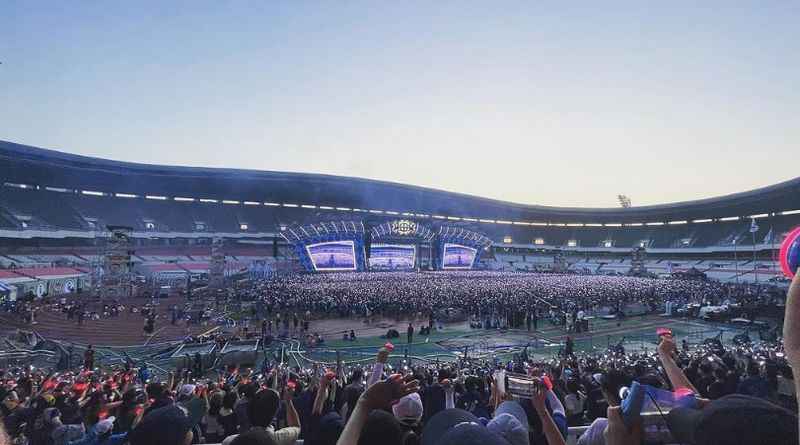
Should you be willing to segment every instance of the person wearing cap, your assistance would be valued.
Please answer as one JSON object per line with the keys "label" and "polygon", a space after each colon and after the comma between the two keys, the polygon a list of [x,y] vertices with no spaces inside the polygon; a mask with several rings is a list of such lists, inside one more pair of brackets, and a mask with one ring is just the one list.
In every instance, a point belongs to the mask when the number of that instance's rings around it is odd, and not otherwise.
{"label": "person wearing cap", "polygon": [[515,400],[507,400],[498,405],[495,410],[493,418],[488,422],[486,426],[488,430],[501,436],[505,439],[512,445],[530,445],[529,428],[529,424],[527,415],[520,403]]}
{"label": "person wearing cap", "polygon": [[506,428],[503,420],[493,426],[494,431],[489,429],[480,419],[467,411],[455,408],[449,408],[439,412],[426,423],[423,429],[421,445],[511,445],[511,443],[497,431]]}
{"label": "person wearing cap", "polygon": [[392,407],[392,411],[400,427],[404,439],[404,443],[416,442],[412,441],[412,437],[418,437],[421,435],[422,425],[421,423],[424,410],[423,404],[419,394],[415,392],[407,395],[398,400]]}
{"label": "person wearing cap", "polygon": [[127,434],[130,445],[190,445],[194,437],[192,430],[201,420],[205,413],[197,398],[198,402],[191,405],[191,410],[179,405],[169,405],[152,411],[144,416],[137,426]]}

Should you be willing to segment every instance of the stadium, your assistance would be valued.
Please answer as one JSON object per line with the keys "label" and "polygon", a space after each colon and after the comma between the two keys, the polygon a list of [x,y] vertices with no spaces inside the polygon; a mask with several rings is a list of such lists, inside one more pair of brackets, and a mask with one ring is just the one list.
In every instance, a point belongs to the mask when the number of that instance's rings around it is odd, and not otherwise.
{"label": "stadium", "polygon": [[697,2],[256,2],[78,2],[3,2],[0,11],[0,204],[0,445],[799,445],[800,289],[800,177],[793,161],[799,139],[800,7],[789,1],[718,6]]}
{"label": "stadium", "polygon": [[[0,142],[3,184],[0,195],[0,287],[7,302],[73,297],[106,299],[167,297],[180,302],[195,289],[221,291],[235,281],[301,273],[406,271],[419,273],[476,270],[501,273],[552,273],[602,276],[687,277],[735,285],[763,284],[779,290],[787,285],[777,260],[778,248],[790,229],[800,223],[796,200],[800,178],[760,189],[694,201],[628,208],[572,208],[523,205],[394,183],[325,175],[135,164],[81,156],[8,142]],[[89,339],[61,326],[48,326],[44,313],[38,332],[89,343]],[[127,334],[115,339],[111,329],[108,344],[124,345],[140,343],[127,327]],[[185,333],[166,327],[157,338],[163,341],[179,340]],[[17,320],[8,320],[14,328],[26,327]],[[125,240],[121,246],[115,237],[121,233]]]}
{"label": "stadium", "polygon": [[[167,378],[172,367],[200,378],[207,375],[230,376],[230,369],[296,366],[295,373],[313,375],[320,366],[357,368],[372,361],[376,350],[387,351],[388,341],[400,344],[390,356],[398,369],[439,368],[444,362],[479,368],[487,363],[555,363],[560,357],[601,356],[642,366],[659,344],[653,330],[667,330],[701,353],[743,346],[767,355],[777,338],[787,284],[777,256],[783,240],[800,221],[796,200],[800,179],[719,197],[642,207],[577,208],[524,205],[408,185],[329,175],[136,164],[82,156],[9,142],[0,142],[0,293],[8,348],[0,354],[4,367],[27,365],[68,371],[83,362],[86,369],[144,369],[155,378]],[[576,420],[565,437],[574,440],[587,428]]]}

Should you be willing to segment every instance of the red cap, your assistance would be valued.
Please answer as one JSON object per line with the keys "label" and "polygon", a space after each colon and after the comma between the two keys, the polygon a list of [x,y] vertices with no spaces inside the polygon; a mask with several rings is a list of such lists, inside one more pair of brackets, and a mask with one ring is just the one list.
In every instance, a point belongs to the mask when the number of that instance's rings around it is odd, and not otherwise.
{"label": "red cap", "polygon": [[296,388],[296,384],[295,382],[290,380],[290,381],[287,382],[287,388],[294,389]]}
{"label": "red cap", "polygon": [[386,344],[385,342],[384,348],[388,349],[386,350],[390,352],[391,352],[394,350],[394,346],[391,342],[387,342]]}
{"label": "red cap", "polygon": [[329,371],[325,373],[325,378],[329,379],[327,380],[332,380],[336,378],[336,373],[331,371]]}

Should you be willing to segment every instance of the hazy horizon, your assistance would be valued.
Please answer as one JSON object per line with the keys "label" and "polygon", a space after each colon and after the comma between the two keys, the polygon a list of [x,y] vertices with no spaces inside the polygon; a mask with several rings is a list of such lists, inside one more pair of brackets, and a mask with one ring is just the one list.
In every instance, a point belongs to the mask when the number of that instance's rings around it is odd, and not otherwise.
{"label": "hazy horizon", "polygon": [[300,2],[264,4],[197,2],[160,3],[147,1],[130,4],[19,2],[0,5],[0,139],[71,153],[139,163],[234,168],[342,175],[409,184],[526,204],[615,208],[617,194],[627,194],[637,206],[705,198],[750,190],[800,176],[790,162],[800,139],[800,93],[795,86],[800,76],[800,3],[763,2],[744,4],[679,2],[651,5],[628,2],[583,5],[457,2],[388,4],[367,2]]}

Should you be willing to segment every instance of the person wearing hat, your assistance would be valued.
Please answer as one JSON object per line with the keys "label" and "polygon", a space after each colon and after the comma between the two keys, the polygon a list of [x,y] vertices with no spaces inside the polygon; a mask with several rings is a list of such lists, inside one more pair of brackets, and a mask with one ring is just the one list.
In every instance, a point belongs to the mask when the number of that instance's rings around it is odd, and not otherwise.
{"label": "person wearing hat", "polygon": [[480,419],[467,411],[455,408],[448,408],[431,417],[423,429],[421,445],[512,445],[507,439],[496,431],[504,425],[496,424],[493,431],[483,424]]}
{"label": "person wearing hat", "polygon": [[189,408],[177,405],[171,405],[156,409],[145,415],[136,427],[127,434],[130,445],[190,445],[194,437],[192,430],[201,420],[205,413],[200,400],[196,398],[197,402],[193,402]]}
{"label": "person wearing hat", "polygon": [[417,438],[421,435],[422,426],[421,421],[423,416],[424,408],[419,393],[411,393],[398,400],[392,407],[392,411],[402,431],[403,443],[417,443],[416,439],[412,440],[412,438]]}
{"label": "person wearing hat", "polygon": [[529,434],[529,424],[527,415],[524,409],[518,401],[514,400],[507,400],[498,405],[495,410],[493,418],[486,424],[488,430],[501,436],[505,439],[512,445],[529,445],[530,441]]}
{"label": "person wearing hat", "polygon": [[705,403],[699,408],[674,408],[667,415],[667,424],[674,439],[683,444],[692,445],[758,445],[762,444],[779,445],[798,445],[798,417],[792,412],[760,398],[735,394]]}

